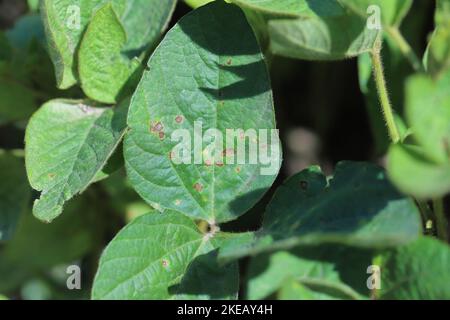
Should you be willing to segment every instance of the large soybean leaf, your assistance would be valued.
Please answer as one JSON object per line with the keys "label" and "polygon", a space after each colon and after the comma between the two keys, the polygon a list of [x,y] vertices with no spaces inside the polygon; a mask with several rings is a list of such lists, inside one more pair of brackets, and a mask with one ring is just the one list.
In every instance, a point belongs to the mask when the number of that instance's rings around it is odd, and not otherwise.
{"label": "large soybean leaf", "polygon": [[307,1],[308,8],[301,13],[297,19],[273,19],[268,22],[268,30],[271,42],[270,47],[273,53],[288,57],[309,60],[339,60],[347,58],[354,57],[366,52],[370,52],[374,47],[380,33],[379,29],[367,27],[367,16],[361,17],[352,13],[338,1],[330,0],[325,0],[321,1]]}
{"label": "large soybean leaf", "polygon": [[366,285],[366,280],[368,276],[366,272],[367,268],[371,263],[372,253],[340,246],[313,246],[311,247],[299,247],[290,251],[280,251],[262,254],[252,258],[249,265],[248,273],[247,298],[254,300],[266,298],[281,290],[296,290],[296,299],[367,299],[370,293]]}
{"label": "large soybean leaf", "polygon": [[224,260],[246,255],[279,248],[289,248],[302,244],[309,244],[334,243],[366,248],[381,248],[397,246],[414,240],[421,234],[421,224],[419,212],[412,199],[402,195],[391,185],[382,169],[374,165],[367,163],[342,162],[337,165],[333,178],[329,180],[324,176],[318,167],[312,167],[303,171],[287,180],[276,192],[274,197],[267,208],[262,228],[253,244],[249,244],[233,250],[221,250],[221,256]]}
{"label": "large soybean leaf", "polygon": [[380,299],[430,300],[439,299],[450,299],[450,275],[448,271],[450,268],[450,249],[448,245],[432,238],[427,237],[423,237],[418,240],[410,244],[382,254],[380,259],[381,265],[381,284]]}
{"label": "large soybean leaf", "polygon": [[442,164],[438,164],[428,159],[422,149],[416,146],[404,145],[392,145],[389,150],[388,157],[388,163],[387,167],[390,178],[399,189],[406,194],[409,194],[421,199],[427,199],[444,196],[450,191],[450,163]]}
{"label": "large soybean leaf", "polygon": [[127,87],[135,83],[137,79],[132,75],[139,70],[140,64],[138,60],[130,60],[120,52],[127,41],[127,36],[126,32],[114,10],[112,5],[109,3],[95,13],[86,31],[80,46],[79,53],[79,75],[82,88],[86,95],[95,100],[105,103],[115,103],[122,96],[127,96]]}
{"label": "large soybean leaf", "polygon": [[[266,66],[254,35],[241,10],[236,6],[219,1],[215,1],[194,11],[183,18],[166,36],[148,63],[149,70],[145,72],[131,103],[128,121],[130,129],[124,144],[125,159],[128,176],[134,187],[144,199],[155,207],[162,209],[166,208],[176,210],[191,217],[218,223],[236,219],[255,204],[272,184],[278,172],[281,160],[279,142],[276,134],[272,94]],[[251,135],[243,132],[250,129],[255,133],[262,128],[268,131],[259,135],[261,146],[258,160],[253,165],[248,159],[253,153],[247,156],[245,164],[231,163],[245,144],[249,148],[251,141],[255,146],[256,137],[248,139]],[[231,147],[217,146],[226,136],[226,129],[241,130]],[[209,129],[216,129],[224,137],[207,137]],[[271,165],[261,158],[261,154],[270,151]],[[175,152],[181,144],[186,147],[182,156]],[[180,143],[179,134],[188,135]],[[202,138],[201,129],[206,135],[201,146]],[[183,160],[175,163],[174,156]]]}
{"label": "large soybean leaf", "polygon": [[127,42],[122,49],[124,54],[130,57],[138,56],[148,48],[154,45],[165,28],[173,10],[176,2],[175,0],[167,0],[163,1],[157,0],[138,1],[120,0],[80,0],[75,3],[70,0],[42,0],[40,9],[46,28],[47,37],[50,43],[50,51],[55,68],[59,88],[64,89],[76,84],[78,78],[76,56],[82,37],[94,13],[108,3],[112,3],[114,9],[120,19],[127,35]]}
{"label": "large soybean leaf", "polygon": [[48,273],[54,266],[64,263],[71,263],[82,258],[93,249],[99,246],[102,235],[102,225],[99,220],[99,216],[91,203],[87,202],[85,198],[81,197],[68,204],[64,215],[51,224],[46,224],[36,219],[29,210],[21,217],[16,232],[11,240],[0,249],[0,272],[2,279],[0,283],[0,292],[8,292],[17,289],[27,280],[41,273]]}
{"label": "large soybean leaf", "polygon": [[436,26],[424,57],[424,62],[427,70],[434,78],[438,78],[450,69],[450,0],[438,0],[436,8],[435,21]]}
{"label": "large soybean leaf", "polygon": [[40,199],[35,201],[33,211],[34,215],[40,219],[49,222],[61,214],[65,202],[84,190],[95,181],[121,140],[126,128],[127,102],[115,109],[92,107],[81,102],[65,100],[54,100],[45,104],[30,120],[26,133],[26,166],[29,180],[32,187],[37,190],[42,192]]}
{"label": "large soybean leaf", "polygon": [[29,203],[31,191],[29,187],[24,166],[23,160],[12,154],[0,150],[0,242],[10,239],[14,233],[19,219],[22,214]]}
{"label": "large soybean leaf", "polygon": [[215,250],[220,243],[220,235],[201,234],[195,224],[187,217],[175,211],[168,211],[162,214],[158,213],[151,213],[137,218],[124,228],[112,241],[105,250],[102,256],[94,283],[92,293],[92,299],[233,299],[237,297],[238,285],[238,272],[236,264],[218,267],[215,257]]}

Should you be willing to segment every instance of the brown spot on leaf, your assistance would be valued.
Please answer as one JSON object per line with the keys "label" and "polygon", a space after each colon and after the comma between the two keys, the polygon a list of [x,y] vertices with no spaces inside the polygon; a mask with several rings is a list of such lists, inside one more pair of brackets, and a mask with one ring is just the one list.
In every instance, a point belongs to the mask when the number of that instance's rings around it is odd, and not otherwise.
{"label": "brown spot on leaf", "polygon": [[150,128],[151,132],[156,133],[163,131],[164,128],[162,123],[160,122],[156,122],[158,123],[152,124],[151,123]]}
{"label": "brown spot on leaf", "polygon": [[194,185],[194,189],[198,192],[201,192],[203,190],[203,186],[199,183],[197,183]]}
{"label": "brown spot on leaf", "polygon": [[241,169],[240,167],[236,167],[236,169],[235,169],[237,173],[240,173]]}
{"label": "brown spot on leaf", "polygon": [[164,132],[159,132],[159,137],[162,141],[163,140],[165,136]]}
{"label": "brown spot on leaf", "polygon": [[218,162],[217,161],[216,166],[221,167],[225,166],[224,165],[224,163],[222,162]]}
{"label": "brown spot on leaf", "polygon": [[178,123],[182,123],[184,119],[183,116],[179,115],[175,118],[175,121]]}
{"label": "brown spot on leaf", "polygon": [[53,173],[49,173],[48,176],[51,180],[52,179],[57,175]]}
{"label": "brown spot on leaf", "polygon": [[166,268],[169,266],[169,261],[165,259],[163,259],[162,261],[162,265],[165,269]]}
{"label": "brown spot on leaf", "polygon": [[233,59],[229,58],[226,63],[227,65],[231,65],[232,64],[232,60]]}

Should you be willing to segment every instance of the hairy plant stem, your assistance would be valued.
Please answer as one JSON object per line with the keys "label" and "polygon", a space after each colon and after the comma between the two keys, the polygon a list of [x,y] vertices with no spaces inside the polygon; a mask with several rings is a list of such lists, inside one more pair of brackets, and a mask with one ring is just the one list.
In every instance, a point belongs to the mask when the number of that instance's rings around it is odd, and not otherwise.
{"label": "hairy plant stem", "polygon": [[383,114],[388,130],[389,135],[393,143],[396,143],[400,141],[400,134],[395,122],[394,113],[390,101],[388,93],[387,88],[382,62],[381,55],[381,40],[376,47],[371,53],[372,62],[373,68],[373,73],[378,93],[379,100],[382,108]]}
{"label": "hairy plant stem", "polygon": [[399,49],[402,53],[408,60],[415,71],[423,71],[423,66],[421,62],[409,44],[405,39],[397,27],[390,27],[385,30],[387,35],[396,43]]}
{"label": "hairy plant stem", "polygon": [[437,235],[441,240],[448,242],[449,238],[448,231],[448,224],[447,220],[445,216],[444,205],[443,199],[441,198],[433,200],[433,207],[436,221]]}

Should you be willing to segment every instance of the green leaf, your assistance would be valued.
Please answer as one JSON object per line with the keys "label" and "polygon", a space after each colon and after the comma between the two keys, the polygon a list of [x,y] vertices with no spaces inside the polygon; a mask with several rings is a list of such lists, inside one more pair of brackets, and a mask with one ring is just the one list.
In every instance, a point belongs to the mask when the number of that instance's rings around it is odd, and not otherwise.
{"label": "green leaf", "polygon": [[162,214],[158,213],[147,214],[136,219],[124,228],[112,241],[105,250],[101,258],[99,267],[94,282],[92,293],[92,299],[231,299],[237,297],[238,283],[238,274],[237,265],[233,264],[223,267],[218,267],[215,257],[215,250],[220,243],[221,235],[201,234],[194,223],[188,218],[181,214],[174,211],[168,211]]}
{"label": "green leaf", "polygon": [[29,10],[35,12],[33,11],[38,11],[39,9],[39,0],[29,0],[27,1]]}
{"label": "green leaf", "polygon": [[38,220],[28,211],[20,219],[16,232],[13,237],[0,251],[0,273],[2,277],[0,284],[0,291],[5,293],[19,288],[25,280],[31,278],[37,273],[47,273],[54,266],[64,263],[71,263],[85,256],[100,244],[102,232],[102,226],[99,222],[99,216],[92,204],[87,202],[85,198],[79,198],[69,204],[64,215],[51,224],[45,224]]}
{"label": "green leaf", "polygon": [[394,145],[390,147],[388,155],[388,163],[387,167],[390,178],[399,189],[406,194],[412,195],[417,198],[426,199],[445,196],[450,190],[450,163],[444,164],[438,164],[429,160],[421,149],[415,146],[405,145]]}
{"label": "green leaf", "polygon": [[271,41],[271,49],[273,53],[288,57],[309,60],[339,60],[354,57],[373,49],[379,34],[381,30],[373,28],[367,28],[367,15],[363,18],[357,15],[352,14],[339,2],[328,0],[317,2],[307,2],[308,8],[296,19],[273,19],[269,21],[268,30]]}
{"label": "green leaf", "polygon": [[124,54],[132,58],[139,55],[148,48],[154,46],[165,28],[176,4],[176,0],[167,0],[163,1],[157,0],[138,1],[116,0],[80,0],[75,4],[70,0],[55,1],[51,0],[42,0],[40,9],[46,28],[46,33],[50,46],[50,51],[55,68],[59,88],[66,89],[76,84],[78,78],[76,56],[82,37],[95,12],[108,3],[112,4],[128,36],[126,45],[122,49]]}
{"label": "green leaf", "polygon": [[381,255],[381,290],[380,295],[381,299],[431,300],[438,299],[450,299],[450,288],[448,284],[450,281],[450,275],[448,271],[450,267],[450,249],[448,245],[432,238],[427,237],[423,237],[413,243],[385,253]]}
{"label": "green leaf", "polygon": [[230,0],[234,3],[240,6],[245,9],[271,15],[290,16],[296,17],[304,13],[308,8],[308,1],[300,0],[241,0]]}
{"label": "green leaf", "polygon": [[426,51],[424,58],[424,63],[427,70],[434,78],[438,78],[450,69],[450,0],[438,0],[437,3],[435,18],[436,29],[434,31]]}
{"label": "green leaf", "polygon": [[[126,136],[124,148],[126,166],[129,179],[139,194],[154,207],[160,209],[172,209],[194,218],[207,220],[211,223],[219,223],[235,219],[244,213],[255,204],[272,184],[278,172],[281,160],[279,142],[275,129],[273,101],[267,69],[255,37],[242,12],[238,7],[218,0],[194,11],[183,18],[166,36],[149,61],[148,67],[133,97],[128,118],[129,132]],[[258,140],[248,139],[249,135],[238,134],[232,149],[225,146],[226,129],[251,131],[261,139],[265,138],[271,164],[264,164],[260,154],[254,165],[247,159],[257,152],[248,155],[244,164],[234,161],[242,145],[247,145],[246,150]],[[184,145],[184,157],[178,152],[180,145]],[[212,140],[207,137],[209,129],[214,130]],[[222,148],[217,148],[216,142],[223,142]],[[183,161],[174,162],[174,153],[178,159]],[[178,134],[188,135],[180,140]],[[260,129],[268,129],[261,133]]]}
{"label": "green leaf", "polygon": [[0,242],[11,238],[15,231],[19,218],[27,206],[31,195],[30,190],[26,176],[23,160],[9,153],[0,151]]}
{"label": "green leaf", "polygon": [[368,297],[369,291],[366,286],[367,268],[371,263],[372,253],[340,246],[313,246],[311,247],[299,247],[291,251],[280,251],[259,255],[251,259],[249,266],[248,277],[247,297],[252,300],[267,298],[281,289],[281,296],[286,295],[288,291],[296,291],[296,299],[363,299]]}
{"label": "green leaf", "polygon": [[327,180],[318,167],[312,167],[303,171],[287,180],[276,192],[266,211],[262,229],[254,243],[235,250],[221,253],[223,259],[229,259],[264,251],[282,248],[288,249],[301,244],[316,244],[328,243],[343,244],[366,248],[385,248],[407,243],[417,238],[421,232],[421,222],[419,212],[412,199],[401,195],[389,182],[384,171],[377,166],[367,163],[342,162],[337,165],[333,179]]}
{"label": "green leaf", "polygon": [[[268,27],[260,24],[254,25],[259,34],[266,34],[270,39],[272,52],[279,55],[295,58],[310,60],[339,60],[357,56],[373,49],[377,37],[381,32],[382,27],[391,28],[399,26],[401,21],[409,10],[412,4],[412,0],[394,0],[390,1],[378,0],[336,0],[309,1],[301,0],[231,0],[251,13],[262,16],[267,22]],[[379,18],[379,25],[374,28],[369,28],[368,23]],[[291,19],[281,18],[283,15]]]}
{"label": "green leaf", "polygon": [[139,74],[139,61],[129,59],[123,55],[121,51],[127,41],[127,37],[126,32],[122,25],[111,4],[107,4],[95,13],[87,29],[80,46],[79,53],[79,75],[82,88],[86,95],[95,100],[105,103],[113,104],[122,96],[126,96],[130,86],[135,85],[137,79],[135,73]]}
{"label": "green leaf", "polygon": [[448,89],[450,84],[450,71],[445,77],[436,82],[424,75],[417,75],[412,77],[407,81],[406,88],[406,115],[408,122],[414,133],[414,137],[418,143],[423,149],[429,159],[441,164],[450,162],[450,93]]}
{"label": "green leaf", "polygon": [[127,111],[127,102],[115,109],[107,108],[95,108],[80,102],[64,100],[54,100],[45,104],[30,120],[26,133],[26,165],[29,181],[33,188],[42,192],[40,199],[35,201],[33,212],[35,216],[44,221],[51,221],[62,213],[64,203],[77,194],[82,192],[95,180],[121,140],[126,128],[125,120]]}
{"label": "green leaf", "polygon": [[337,0],[340,4],[350,10],[350,11],[364,19],[367,19],[374,12],[368,9],[374,6],[378,7],[380,11],[381,24],[385,28],[393,27],[397,28],[401,23],[413,4],[412,0],[341,0]]}
{"label": "green leaf", "polygon": [[184,0],[189,6],[195,9],[204,5],[210,2],[215,1],[213,0]]}

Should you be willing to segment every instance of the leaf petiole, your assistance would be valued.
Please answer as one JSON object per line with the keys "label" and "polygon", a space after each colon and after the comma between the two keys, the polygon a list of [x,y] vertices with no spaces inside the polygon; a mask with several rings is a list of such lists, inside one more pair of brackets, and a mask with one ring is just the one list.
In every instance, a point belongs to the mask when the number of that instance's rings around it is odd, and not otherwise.
{"label": "leaf petiole", "polygon": [[389,135],[393,143],[396,143],[400,141],[400,135],[395,121],[394,114],[389,97],[382,63],[381,54],[381,41],[379,41],[379,45],[371,52],[372,63],[373,67],[373,74],[377,89],[378,93],[379,100],[382,108],[384,118],[388,129]]}

